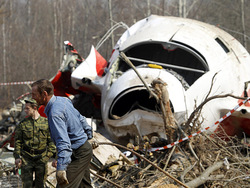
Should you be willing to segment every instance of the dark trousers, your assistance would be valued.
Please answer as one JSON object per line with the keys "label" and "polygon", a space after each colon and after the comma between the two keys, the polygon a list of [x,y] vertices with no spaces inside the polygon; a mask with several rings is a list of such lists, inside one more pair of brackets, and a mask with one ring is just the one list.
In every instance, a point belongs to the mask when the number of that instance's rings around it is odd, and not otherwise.
{"label": "dark trousers", "polygon": [[57,185],[57,187],[70,188],[92,188],[91,183],[90,176],[90,172],[89,167],[93,152],[92,151],[92,147],[87,140],[82,146],[75,150],[73,150],[71,158],[72,160],[70,164],[68,166],[66,171],[67,175],[67,178],[69,182],[69,184],[65,186],[61,186]]}

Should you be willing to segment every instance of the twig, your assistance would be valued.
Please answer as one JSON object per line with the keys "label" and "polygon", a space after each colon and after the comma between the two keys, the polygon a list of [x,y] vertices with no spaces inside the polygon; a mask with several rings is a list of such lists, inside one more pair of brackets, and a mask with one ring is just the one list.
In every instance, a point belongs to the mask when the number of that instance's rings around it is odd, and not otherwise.
{"label": "twig", "polygon": [[165,165],[163,169],[165,171],[167,166],[169,162],[171,157],[172,157],[173,153],[176,148],[176,144],[172,149],[169,155]]}
{"label": "twig", "polygon": [[208,98],[204,101],[194,110],[185,124],[184,127],[188,127],[188,124],[189,126],[191,122],[199,110],[208,102],[214,99],[221,98],[231,97],[233,98],[245,100],[247,98],[239,97],[235,96],[231,94],[226,94],[224,95],[215,95],[211,97]]}
{"label": "twig", "polygon": [[109,183],[119,188],[123,188],[121,186],[104,177],[99,175],[100,174],[94,173],[90,168],[90,173],[94,175],[95,176],[96,176],[101,179],[108,182]]}
{"label": "twig", "polygon": [[234,155],[228,151],[225,147],[218,143],[217,143],[210,137],[205,134],[203,135],[207,138],[218,147],[218,146],[223,149],[226,153],[233,157],[234,157]]}
{"label": "twig", "polygon": [[47,183],[54,188],[57,188],[48,180],[46,180]]}
{"label": "twig", "polygon": [[147,84],[140,75],[133,64],[132,63],[123,52],[120,52],[120,55],[123,59],[135,72],[143,83],[145,87],[146,87],[150,94],[150,98],[151,96],[155,97],[155,98],[158,102],[158,99],[157,94],[156,96],[148,86]]}
{"label": "twig", "polygon": [[205,170],[202,164],[201,163],[200,159],[198,157],[194,151],[192,147],[190,142],[188,143],[189,147],[189,148],[192,153],[197,161],[199,161],[199,164],[203,171]]}
{"label": "twig", "polygon": [[[152,166],[150,163],[149,165],[141,170],[142,171],[138,173],[141,175],[143,175],[145,172],[146,171]],[[152,162],[154,163],[155,165],[157,161],[158,160],[156,160]]]}
{"label": "twig", "polygon": [[216,157],[215,162],[217,161],[220,155],[221,151],[219,151]]}
{"label": "twig", "polygon": [[100,142],[97,144],[102,145],[113,145],[129,151],[136,155],[136,156],[141,158],[152,165],[153,166],[166,175],[173,180],[186,188],[188,188],[188,186],[183,183],[168,173],[159,167],[157,166],[146,158],[130,149],[124,146],[118,144],[107,142]]}
{"label": "twig", "polygon": [[192,168],[196,165],[197,161],[192,165],[191,165],[184,170],[180,177],[181,181],[185,183],[185,182],[184,178],[187,173],[192,169],[194,169]]}

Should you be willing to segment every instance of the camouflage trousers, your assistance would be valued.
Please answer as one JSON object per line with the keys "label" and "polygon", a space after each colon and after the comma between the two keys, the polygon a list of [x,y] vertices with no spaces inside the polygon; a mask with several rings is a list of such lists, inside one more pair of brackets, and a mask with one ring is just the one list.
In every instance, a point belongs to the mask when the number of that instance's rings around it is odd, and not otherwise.
{"label": "camouflage trousers", "polygon": [[[42,162],[41,159],[33,159],[29,157],[24,157],[23,155],[22,159],[21,174],[23,188],[33,188],[31,187],[35,186],[35,188],[44,188],[44,186],[47,176],[47,163]],[[33,180],[33,171],[35,175],[35,180]]]}

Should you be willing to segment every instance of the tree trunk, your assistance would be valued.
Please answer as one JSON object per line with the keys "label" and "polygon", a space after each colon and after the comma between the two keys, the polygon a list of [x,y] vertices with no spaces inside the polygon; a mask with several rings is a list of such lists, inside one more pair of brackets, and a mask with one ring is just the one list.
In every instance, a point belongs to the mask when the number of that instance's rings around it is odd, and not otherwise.
{"label": "tree trunk", "polygon": [[[60,18],[59,16],[60,22],[60,46],[59,44],[60,53],[59,51],[60,55],[58,59],[55,53],[55,61],[58,61],[58,67],[59,69],[62,63],[63,51],[63,43],[64,45],[63,41],[64,43],[63,38],[64,38],[63,27],[63,14],[61,10],[60,12],[61,9],[62,10],[62,0],[60,0],[59,3],[59,7],[60,7],[59,9],[60,14],[59,13]],[[74,26],[74,18],[73,16],[73,21],[72,25]],[[58,47],[57,48],[58,50]]]}
{"label": "tree trunk", "polygon": [[54,14],[54,47],[53,58],[53,62],[56,62],[57,52],[57,41],[56,43],[57,37],[57,30],[58,26],[57,19],[57,1],[55,1],[53,2]]}
{"label": "tree trunk", "polygon": [[150,0],[147,0],[147,16],[150,16],[151,15],[151,11],[150,6],[151,8]]}
{"label": "tree trunk", "polygon": [[179,16],[185,18],[186,18],[186,0],[179,0]]}
{"label": "tree trunk", "polygon": [[[111,29],[113,27],[113,23],[112,8],[112,0],[109,0],[109,9],[110,21]],[[113,31],[111,35],[111,39],[112,49],[114,46],[114,36]]]}
{"label": "tree trunk", "polygon": [[165,16],[165,0],[163,0],[162,5],[162,15]]}
{"label": "tree trunk", "polygon": [[241,15],[242,25],[243,39],[243,44],[246,49],[247,47],[246,33],[245,30],[245,14],[244,9],[245,5],[244,4],[244,0],[241,0]]}
{"label": "tree trunk", "polygon": [[83,31],[83,41],[76,40],[79,41],[79,45],[76,46],[78,46],[82,45],[83,47],[83,54],[84,52],[83,57],[84,57],[86,52],[88,49],[86,48],[87,44],[88,36],[87,38],[88,34],[88,29],[89,25],[88,22],[89,14],[89,10],[92,8],[88,5],[90,4],[86,1],[85,2],[81,1],[80,1],[82,5],[82,9],[84,10],[84,28],[82,29]]}
{"label": "tree trunk", "polygon": [[[12,79],[12,74],[11,65],[10,61],[11,63],[11,57],[9,52],[7,55],[6,53],[6,59],[7,65],[6,70],[7,68],[6,73],[7,73],[6,78],[7,76],[6,80],[11,81]],[[6,47],[8,48],[8,51],[11,51],[12,41],[12,25],[13,23],[12,22],[8,24],[9,28],[8,29],[7,43]],[[13,20],[13,0],[9,0],[9,6],[10,16],[10,20]],[[8,96],[10,96],[14,93],[13,88],[14,87],[8,87]]]}
{"label": "tree trunk", "polygon": [[1,17],[3,18],[2,28],[3,44],[3,81],[6,82],[6,37],[5,20],[6,22],[5,16]]}

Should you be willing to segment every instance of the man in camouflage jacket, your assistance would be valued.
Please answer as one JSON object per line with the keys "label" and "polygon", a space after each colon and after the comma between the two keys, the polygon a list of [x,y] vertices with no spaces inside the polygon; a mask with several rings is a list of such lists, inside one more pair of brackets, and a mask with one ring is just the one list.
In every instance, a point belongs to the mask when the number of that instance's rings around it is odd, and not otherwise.
{"label": "man in camouflage jacket", "polygon": [[37,105],[36,101],[32,99],[27,99],[29,100],[25,100],[25,113],[29,116],[19,123],[20,124],[16,127],[15,134],[15,149],[13,154],[15,158],[15,163],[18,168],[22,167],[21,168],[21,175],[23,186],[23,188],[29,188],[33,187],[33,172],[35,172],[35,179],[34,183],[36,188],[43,188],[47,177],[47,163],[50,158],[54,155],[56,151],[56,147],[51,139],[48,124],[47,118],[41,117],[38,112]]}

